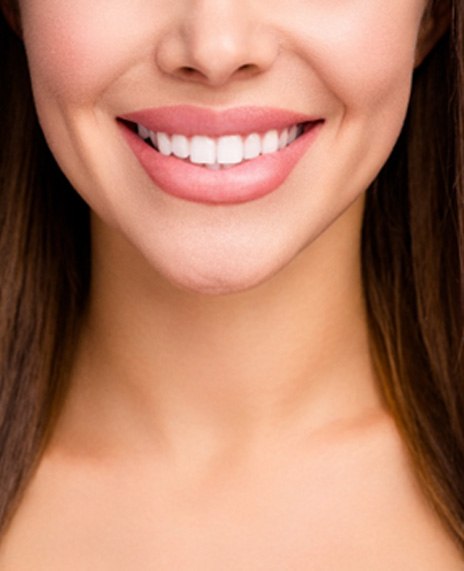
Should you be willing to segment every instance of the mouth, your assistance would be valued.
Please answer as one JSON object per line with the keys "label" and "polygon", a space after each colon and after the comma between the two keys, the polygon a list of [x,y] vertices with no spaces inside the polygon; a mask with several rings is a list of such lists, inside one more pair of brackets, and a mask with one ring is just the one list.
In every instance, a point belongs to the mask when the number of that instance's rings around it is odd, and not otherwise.
{"label": "mouth", "polygon": [[230,134],[218,137],[212,137],[201,134],[197,134],[188,136],[182,133],[170,134],[160,131],[156,132],[152,131],[142,124],[119,118],[118,120],[123,123],[147,145],[157,152],[166,157],[172,156],[184,162],[213,171],[225,170],[235,167],[264,155],[276,154],[290,146],[318,123],[317,121],[309,121],[290,125],[284,128],[271,129],[264,132],[255,132],[236,134]]}
{"label": "mouth", "polygon": [[318,138],[325,123],[325,118],[277,108],[251,106],[233,108],[221,111],[189,105],[172,106],[142,109],[116,117],[121,134],[145,172],[155,185],[155,189],[184,200],[213,205],[230,205],[257,200],[281,188],[300,160]]}

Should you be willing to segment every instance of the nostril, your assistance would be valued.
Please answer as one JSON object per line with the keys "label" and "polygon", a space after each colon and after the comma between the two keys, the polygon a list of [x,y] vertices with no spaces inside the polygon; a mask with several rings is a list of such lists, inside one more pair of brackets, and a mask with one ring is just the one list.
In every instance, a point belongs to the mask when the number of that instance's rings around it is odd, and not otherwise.
{"label": "nostril", "polygon": [[204,83],[205,82],[209,82],[211,79],[208,70],[202,71],[204,70],[191,66],[181,66],[177,72],[177,76],[184,80],[197,81]]}
{"label": "nostril", "polygon": [[194,67],[188,66],[182,66],[184,67],[180,67],[178,71],[178,75],[183,78],[192,79],[199,78],[197,79],[202,79],[205,75],[200,71]]}
{"label": "nostril", "polygon": [[203,69],[198,67],[186,65],[178,68],[176,73],[177,77],[186,80],[206,82],[211,82],[215,84],[222,84],[230,78],[234,76],[237,78],[242,78],[249,77],[259,72],[259,67],[252,63],[246,63],[235,68],[235,70],[219,70],[215,73],[215,69]]}
{"label": "nostril", "polygon": [[253,64],[248,63],[250,64],[244,64],[237,68],[236,72],[236,76],[239,77],[243,78],[247,77],[251,77],[260,72],[259,67]]}
{"label": "nostril", "polygon": [[[180,68],[181,72],[186,75],[194,75],[202,72],[198,72],[200,71],[194,67],[190,66],[184,66]],[[247,63],[249,64],[244,64],[240,66],[237,70],[238,71],[244,71],[253,70],[256,66],[253,64]]]}

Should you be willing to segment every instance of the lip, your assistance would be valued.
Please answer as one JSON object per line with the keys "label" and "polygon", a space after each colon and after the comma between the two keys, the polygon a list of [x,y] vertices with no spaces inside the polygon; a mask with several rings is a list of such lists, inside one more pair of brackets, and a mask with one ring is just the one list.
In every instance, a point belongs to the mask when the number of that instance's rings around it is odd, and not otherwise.
{"label": "lip", "polygon": [[188,137],[199,135],[214,137],[236,134],[242,135],[254,132],[263,133],[273,129],[281,130],[294,124],[318,121],[321,117],[314,117],[290,111],[265,107],[252,106],[236,108],[220,111],[188,105],[181,105],[140,110],[119,116],[119,118],[135,123],[141,124],[153,132],[163,132],[169,135],[182,134]]}
{"label": "lip", "polygon": [[[242,107],[219,112],[193,106],[173,106],[141,110],[119,116],[117,122],[124,138],[141,165],[157,187],[169,194],[188,201],[210,204],[237,204],[258,199],[278,189],[287,178],[316,137],[323,123],[323,119],[289,111],[264,107]],[[141,124],[153,132],[164,132],[170,135],[181,134],[188,136],[201,135],[216,137],[235,134],[263,133],[272,129],[280,130],[299,123],[308,123],[305,132],[289,146],[274,153],[262,155],[257,158],[243,162],[229,169],[213,171],[172,156],[164,156],[142,140],[124,121]]]}

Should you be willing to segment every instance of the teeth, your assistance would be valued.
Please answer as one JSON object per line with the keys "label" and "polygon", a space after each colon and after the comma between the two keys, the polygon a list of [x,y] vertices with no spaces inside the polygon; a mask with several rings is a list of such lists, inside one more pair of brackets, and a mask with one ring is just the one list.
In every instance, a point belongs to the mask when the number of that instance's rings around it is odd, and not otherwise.
{"label": "teeth", "polygon": [[143,126],[142,125],[138,125],[138,133],[141,138],[146,139],[150,138],[150,131]]}
{"label": "teeth", "polygon": [[149,132],[149,138],[151,141],[154,147],[158,148],[158,138],[157,134],[150,131]]}
{"label": "teeth", "polygon": [[[289,144],[293,142],[299,135],[302,131],[302,127],[300,127],[299,129],[299,127],[295,125],[296,126],[292,126],[289,131],[288,142],[287,144]],[[300,129],[300,128],[301,128],[301,132]]]}
{"label": "teeth", "polygon": [[205,166],[210,170],[216,171],[221,170],[221,165],[219,163],[216,163],[212,164],[206,164]]}
{"label": "teeth", "polygon": [[244,146],[244,159],[252,159],[258,157],[261,153],[262,148],[261,139],[259,135],[255,133],[248,136],[245,141]]}
{"label": "teeth", "polygon": [[271,130],[263,134],[253,133],[245,137],[234,135],[220,137],[216,139],[199,135],[189,138],[183,135],[177,134],[171,136],[163,132],[155,133],[141,125],[137,125],[137,130],[140,137],[146,140],[150,140],[154,147],[162,154],[166,156],[173,155],[181,159],[187,160],[194,164],[203,165],[212,170],[218,170],[232,167],[246,160],[254,159],[261,155],[273,153],[283,149],[290,144],[303,133],[304,129],[303,125],[295,125],[281,131]]}
{"label": "teeth", "polygon": [[160,153],[166,156],[169,156],[172,152],[172,148],[171,139],[167,134],[163,133],[157,133],[157,146]]}
{"label": "teeth", "polygon": [[244,155],[244,147],[242,137],[238,136],[225,136],[218,139],[217,150],[217,161],[219,164],[230,165],[238,164],[243,161]]}
{"label": "teeth", "polygon": [[287,146],[289,137],[289,130],[287,129],[285,129],[281,134],[279,138],[279,149],[281,149]]}
{"label": "teeth", "polygon": [[202,136],[195,136],[191,138],[190,151],[190,161],[195,164],[214,164],[216,161],[216,144],[213,138]]}
{"label": "teeth", "polygon": [[180,135],[173,135],[172,140],[172,150],[173,154],[179,158],[183,159],[189,157],[190,153],[190,146],[187,137]]}
{"label": "teeth", "polygon": [[268,154],[273,153],[279,150],[279,133],[275,130],[266,133],[263,138],[262,147],[262,154]]}

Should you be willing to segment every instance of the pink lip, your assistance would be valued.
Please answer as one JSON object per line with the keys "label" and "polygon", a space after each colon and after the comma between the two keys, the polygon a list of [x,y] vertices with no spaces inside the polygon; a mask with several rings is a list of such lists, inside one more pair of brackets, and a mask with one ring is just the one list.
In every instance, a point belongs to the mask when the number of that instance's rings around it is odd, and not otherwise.
{"label": "pink lip", "polygon": [[171,195],[190,201],[211,204],[235,204],[255,200],[272,192],[281,186],[316,137],[323,123],[322,119],[287,111],[255,107],[246,107],[219,112],[191,106],[176,106],[139,111],[123,115],[118,118],[142,125],[154,132],[164,132],[168,134],[201,135],[216,137],[231,134],[263,133],[272,129],[280,130],[292,125],[308,122],[305,133],[289,146],[277,152],[263,155],[225,170],[213,171],[201,166],[192,164],[173,156],[164,156],[146,143],[124,122],[117,121],[123,135],[133,152],[148,175],[159,188]]}
{"label": "pink lip", "polygon": [[122,115],[119,118],[143,125],[148,129],[154,132],[163,132],[169,135],[182,134],[188,137],[196,135],[203,135],[213,137],[217,137],[234,134],[263,133],[273,129],[282,129],[300,123],[320,121],[320,117],[314,117],[285,110],[253,106],[237,108],[221,111],[216,111],[194,106],[185,105],[181,106],[160,107],[151,109],[145,109]]}

